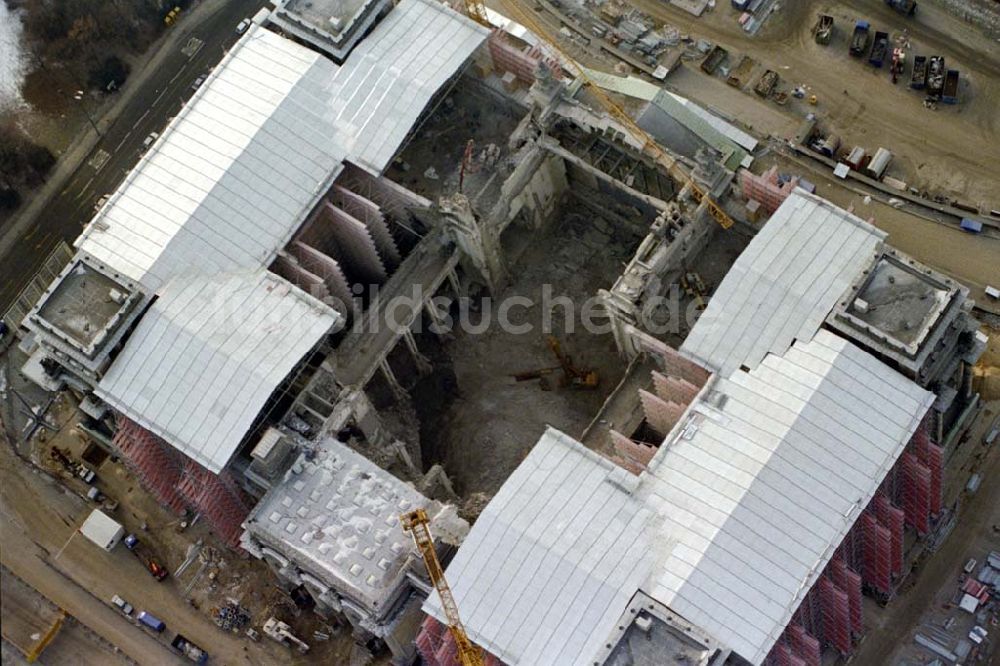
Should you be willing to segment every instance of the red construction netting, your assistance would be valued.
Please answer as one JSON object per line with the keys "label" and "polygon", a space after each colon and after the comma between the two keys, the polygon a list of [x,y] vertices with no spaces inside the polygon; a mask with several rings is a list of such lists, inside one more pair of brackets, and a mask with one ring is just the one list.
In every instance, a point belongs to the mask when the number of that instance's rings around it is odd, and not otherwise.
{"label": "red construction netting", "polygon": [[160,504],[173,513],[182,514],[186,508],[184,499],[176,488],[181,476],[184,457],[173,448],[154,434],[127,418],[119,415],[117,419],[117,430],[113,439],[114,444],[126,465],[139,480],[142,485]]}

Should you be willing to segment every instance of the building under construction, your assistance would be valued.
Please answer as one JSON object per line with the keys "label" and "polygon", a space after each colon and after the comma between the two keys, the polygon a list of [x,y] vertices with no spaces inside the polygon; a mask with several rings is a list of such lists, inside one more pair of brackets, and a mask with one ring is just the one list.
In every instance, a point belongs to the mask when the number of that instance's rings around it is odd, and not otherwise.
{"label": "building under construction", "polygon": [[[884,233],[824,200],[796,189],[738,258],[678,351],[643,330],[643,294],[632,266],[604,300],[617,306],[616,337],[622,353],[633,360],[630,372],[579,441],[555,430],[547,431],[489,504],[446,572],[470,638],[501,663],[655,663],[663,653],[683,654],[690,664],[821,664],[826,650],[848,657],[862,631],[862,594],[889,601],[904,570],[907,545],[926,538],[943,519],[942,481],[950,430],[958,427],[975,400],[967,379],[985,344],[961,287],[884,245]],[[424,606],[430,616],[417,643],[429,664],[446,664],[455,648],[440,624],[446,620],[435,596]]]}
{"label": "building under construction", "polygon": [[[69,387],[81,397],[87,423],[169,511],[200,513],[222,541],[268,562],[283,588],[321,613],[350,623],[359,641],[387,646],[399,664],[413,660],[413,635],[425,663],[453,663],[454,647],[417,553],[399,529],[398,514],[415,507],[432,513],[445,562],[464,539],[447,572],[471,637],[496,663],[652,663],[668,649],[695,663],[814,663],[825,646],[848,654],[860,628],[861,593],[890,597],[904,565],[904,534],[928,534],[940,514],[941,468],[974,402],[968,369],[984,346],[962,287],[894,252],[872,226],[802,191],[778,191],[775,216],[757,234],[731,184],[744,152],[717,150],[724,132],[684,101],[659,99],[658,110],[698,121],[689,156],[651,157],[645,139],[515,24],[489,30],[434,0],[346,4],[325,24],[323,3],[285,2],[239,40],[76,240],[77,254],[23,322],[31,357],[23,372],[50,389]],[[544,337],[448,324],[485,311],[486,296],[515,296],[536,304],[547,286],[572,303],[593,299],[609,335],[574,329],[572,317],[545,331],[552,312],[525,304],[524,320],[573,351],[554,355]],[[661,334],[665,297],[679,281],[687,285],[681,305],[709,303],[698,322]],[[470,533],[441,499],[460,505],[474,523]],[[588,390],[562,390],[593,372]],[[545,391],[510,377],[535,376]]]}

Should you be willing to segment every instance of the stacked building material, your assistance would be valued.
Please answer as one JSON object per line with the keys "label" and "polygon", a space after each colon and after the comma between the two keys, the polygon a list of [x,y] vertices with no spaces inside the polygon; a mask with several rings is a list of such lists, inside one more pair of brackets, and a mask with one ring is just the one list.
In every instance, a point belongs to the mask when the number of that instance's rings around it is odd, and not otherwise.
{"label": "stacked building material", "polygon": [[557,61],[544,55],[539,46],[520,47],[511,43],[501,31],[495,31],[488,40],[488,46],[495,68],[504,72],[510,72],[520,81],[530,86],[535,80],[535,73],[540,63],[544,62],[551,70],[555,78],[562,78],[562,70]]}

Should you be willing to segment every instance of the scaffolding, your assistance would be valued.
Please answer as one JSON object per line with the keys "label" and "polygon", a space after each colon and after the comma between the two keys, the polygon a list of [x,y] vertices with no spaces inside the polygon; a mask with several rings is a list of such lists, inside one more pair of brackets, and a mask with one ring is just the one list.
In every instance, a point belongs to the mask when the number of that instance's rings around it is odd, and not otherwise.
{"label": "scaffolding", "polygon": [[117,429],[113,439],[113,443],[127,467],[139,480],[142,485],[163,507],[178,515],[184,513],[186,506],[184,499],[177,489],[177,485],[181,478],[184,457],[163,440],[126,417],[119,415],[117,419]]}

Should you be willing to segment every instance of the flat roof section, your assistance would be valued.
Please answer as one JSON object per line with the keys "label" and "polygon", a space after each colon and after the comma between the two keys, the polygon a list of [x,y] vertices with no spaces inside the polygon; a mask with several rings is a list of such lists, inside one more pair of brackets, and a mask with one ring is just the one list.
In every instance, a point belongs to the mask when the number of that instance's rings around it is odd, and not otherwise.
{"label": "flat roof section", "polygon": [[910,346],[922,340],[929,331],[946,305],[953,289],[930,276],[919,272],[890,256],[883,256],[876,264],[867,280],[847,307],[847,312],[859,320]]}
{"label": "flat roof section", "polygon": [[289,0],[280,8],[284,13],[293,15],[323,31],[333,35],[337,35],[348,29],[355,18],[368,5],[374,0]]}
{"label": "flat roof section", "polygon": [[442,507],[334,438],[326,438],[320,442],[313,453],[301,455],[281,482],[265,495],[246,521],[243,540],[254,538],[293,560],[308,573],[348,595],[374,613],[383,610],[384,603],[397,593],[401,578],[405,576],[409,559],[416,556],[411,537],[401,531],[399,514],[422,507],[432,515]]}
{"label": "flat roof section", "polygon": [[90,357],[121,321],[123,316],[133,303],[135,290],[77,259],[53,286],[47,296],[40,302],[34,315],[36,322],[58,335]]}

